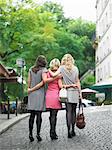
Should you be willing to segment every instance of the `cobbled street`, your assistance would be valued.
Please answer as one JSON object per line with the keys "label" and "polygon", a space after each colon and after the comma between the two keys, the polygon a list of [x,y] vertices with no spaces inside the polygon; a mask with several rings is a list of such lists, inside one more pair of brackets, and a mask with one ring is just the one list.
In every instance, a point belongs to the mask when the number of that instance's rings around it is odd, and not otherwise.
{"label": "cobbled street", "polygon": [[112,150],[112,106],[98,106],[96,107],[89,107],[84,109],[84,111],[86,119],[86,126],[85,128],[81,130],[77,128],[76,129],[76,136],[71,139],[67,139],[67,132],[65,116],[65,110],[63,110],[59,111],[58,116],[57,128],[57,132],[59,139],[57,140],[51,141],[50,137],[49,136],[49,122],[48,118],[49,116],[49,112],[47,112],[43,113],[43,119],[41,133],[42,138],[42,142],[37,142],[36,137],[36,126],[34,126],[34,133],[35,141],[31,143],[29,142],[28,135],[28,118],[26,118],[15,125],[8,130],[0,136],[0,150]]}

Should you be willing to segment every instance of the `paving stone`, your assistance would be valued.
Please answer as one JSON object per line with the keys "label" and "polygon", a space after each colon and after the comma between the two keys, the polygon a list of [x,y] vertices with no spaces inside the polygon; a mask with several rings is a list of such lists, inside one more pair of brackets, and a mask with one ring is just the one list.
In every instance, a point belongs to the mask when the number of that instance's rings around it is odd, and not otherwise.
{"label": "paving stone", "polygon": [[26,118],[15,125],[8,130],[4,133],[0,135],[0,150],[112,150],[112,106],[102,106],[100,107],[95,107],[85,108],[84,111],[86,119],[86,126],[85,128],[81,130],[77,128],[76,129],[76,136],[71,139],[68,139],[67,136],[66,118],[65,110],[59,111],[58,115],[57,128],[57,132],[59,139],[57,140],[51,141],[50,137],[49,136],[49,112],[47,112],[43,113],[42,117],[43,119],[41,133],[42,138],[42,142],[38,142],[36,139],[36,125],[34,125],[34,135],[35,141],[31,143],[29,142],[28,135],[28,118]]}

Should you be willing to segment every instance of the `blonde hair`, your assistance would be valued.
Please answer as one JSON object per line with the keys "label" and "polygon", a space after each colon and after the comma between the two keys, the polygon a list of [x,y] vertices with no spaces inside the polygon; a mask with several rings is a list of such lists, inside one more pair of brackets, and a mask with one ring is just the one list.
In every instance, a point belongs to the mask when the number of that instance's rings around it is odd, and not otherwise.
{"label": "blonde hair", "polygon": [[71,54],[65,54],[62,59],[61,61],[61,65],[65,65],[65,66],[67,70],[71,70],[74,65],[75,62],[74,59]]}
{"label": "blonde hair", "polygon": [[60,63],[59,59],[55,58],[52,60],[51,59],[50,65],[49,65],[51,70],[55,68],[53,67],[58,67],[59,69]]}

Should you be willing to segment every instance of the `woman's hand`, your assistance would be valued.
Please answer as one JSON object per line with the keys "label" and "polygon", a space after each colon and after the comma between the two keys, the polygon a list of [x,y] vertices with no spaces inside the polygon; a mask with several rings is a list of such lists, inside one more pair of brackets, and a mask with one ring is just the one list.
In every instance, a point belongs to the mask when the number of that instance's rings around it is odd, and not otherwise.
{"label": "woman's hand", "polygon": [[31,88],[28,88],[28,93],[29,95],[32,91]]}
{"label": "woman's hand", "polygon": [[82,100],[83,99],[82,94],[79,90],[79,98]]}
{"label": "woman's hand", "polygon": [[71,87],[76,88],[77,86],[77,84],[71,84]]}
{"label": "woman's hand", "polygon": [[49,67],[48,71],[53,78],[53,73]]}
{"label": "woman's hand", "polygon": [[62,74],[60,73],[61,74],[57,75],[58,78],[62,78]]}
{"label": "woman's hand", "polygon": [[63,88],[67,88],[67,85],[63,85]]}

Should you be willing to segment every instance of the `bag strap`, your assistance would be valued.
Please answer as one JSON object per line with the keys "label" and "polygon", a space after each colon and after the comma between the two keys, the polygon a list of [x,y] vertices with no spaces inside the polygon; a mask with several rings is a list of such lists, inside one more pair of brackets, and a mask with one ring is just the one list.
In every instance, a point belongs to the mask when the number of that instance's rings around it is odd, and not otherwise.
{"label": "bag strap", "polygon": [[79,104],[79,108],[78,113],[81,113],[81,110],[83,115],[83,106],[81,102]]}

